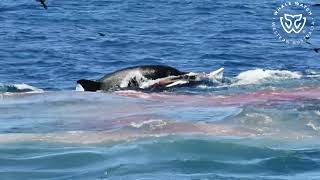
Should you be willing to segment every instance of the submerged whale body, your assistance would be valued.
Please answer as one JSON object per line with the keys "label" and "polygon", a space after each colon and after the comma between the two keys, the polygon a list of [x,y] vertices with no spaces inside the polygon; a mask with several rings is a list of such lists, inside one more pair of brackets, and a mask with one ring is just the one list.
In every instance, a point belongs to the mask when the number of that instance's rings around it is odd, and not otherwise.
{"label": "submerged whale body", "polygon": [[81,85],[84,91],[96,91],[100,90],[107,91],[112,91],[124,89],[141,89],[158,88],[166,86],[173,83],[182,78],[181,76],[187,74],[186,72],[182,72],[174,68],[169,66],[159,65],[146,65],[142,66],[138,66],[122,69],[106,75],[100,79],[95,81],[83,79],[77,81],[78,85]]}

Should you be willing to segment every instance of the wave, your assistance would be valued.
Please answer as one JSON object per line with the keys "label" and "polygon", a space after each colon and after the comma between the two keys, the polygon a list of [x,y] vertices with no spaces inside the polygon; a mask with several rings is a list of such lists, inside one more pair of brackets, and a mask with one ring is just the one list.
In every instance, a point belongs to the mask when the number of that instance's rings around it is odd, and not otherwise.
{"label": "wave", "polygon": [[319,70],[309,69],[307,70],[306,71],[306,76],[310,78],[316,78],[320,77],[320,71]]}
{"label": "wave", "polygon": [[39,88],[37,88],[27,84],[0,84],[0,93],[8,94],[17,93],[40,93],[44,92],[44,90]]}
{"label": "wave", "polygon": [[[238,177],[260,177],[257,179],[292,179],[292,177],[285,178],[289,175],[305,176],[299,179],[307,179],[314,176],[313,172],[317,172],[320,168],[318,161],[320,152],[319,149],[299,150],[274,148],[263,145],[259,146],[255,146],[244,143],[239,143],[236,139],[226,142],[222,139],[215,139],[200,137],[171,136],[169,137],[154,139],[145,139],[141,141],[132,141],[113,144],[94,145],[89,147],[79,145],[36,143],[30,143],[26,142],[17,144],[8,144],[0,145],[0,150],[2,166],[0,173],[1,177],[8,179],[21,179],[27,177],[34,179],[40,178],[45,179],[53,178],[62,179],[155,179],[168,179],[168,174],[173,179],[209,179],[218,177],[213,179],[252,179]],[[12,164],[19,164],[19,168],[13,167]]]}
{"label": "wave", "polygon": [[305,78],[316,78],[320,77],[320,74],[315,71],[308,71],[304,73],[296,71],[283,70],[279,70],[263,69],[257,68],[259,69],[255,69],[241,72],[237,75],[234,77],[221,77],[221,83],[217,85],[205,84],[201,84],[197,86],[197,88],[202,89],[216,89],[242,86],[255,85],[272,84],[288,80],[291,80]]}

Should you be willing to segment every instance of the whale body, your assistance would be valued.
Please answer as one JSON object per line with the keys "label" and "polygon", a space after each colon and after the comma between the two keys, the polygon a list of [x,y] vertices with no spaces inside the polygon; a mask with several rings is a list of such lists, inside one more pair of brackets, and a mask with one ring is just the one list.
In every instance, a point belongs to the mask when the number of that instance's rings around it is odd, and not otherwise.
{"label": "whale body", "polygon": [[182,72],[172,67],[163,65],[145,65],[141,66],[137,66],[125,68],[106,75],[100,79],[94,81],[90,80],[82,79],[77,81],[78,85],[81,85],[84,91],[96,91],[100,90],[107,91],[112,91],[124,89],[145,89],[153,87],[153,88],[158,87],[172,83],[172,81],[182,77],[179,76],[187,74],[186,72]]}
{"label": "whale body", "polygon": [[221,68],[208,74],[204,73],[184,72],[178,70],[172,67],[163,65],[144,65],[142,66],[137,66],[125,68],[106,75],[98,80],[90,80],[82,79],[77,81],[78,84],[77,89],[79,91],[107,91],[126,90],[130,89],[135,90],[162,90],[168,88],[186,86],[191,86],[200,84],[204,82],[221,82],[223,76],[224,68]]}

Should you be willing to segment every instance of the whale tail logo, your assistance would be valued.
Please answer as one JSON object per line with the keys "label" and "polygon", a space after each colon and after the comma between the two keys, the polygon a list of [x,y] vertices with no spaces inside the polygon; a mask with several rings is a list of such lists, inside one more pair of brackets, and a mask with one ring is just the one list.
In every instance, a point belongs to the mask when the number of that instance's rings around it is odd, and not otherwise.
{"label": "whale tail logo", "polygon": [[284,17],[280,17],[280,21],[283,28],[287,33],[291,33],[293,32],[297,34],[301,32],[305,25],[306,21],[306,17],[302,17],[304,16],[302,14],[294,15],[288,14],[284,14]]}

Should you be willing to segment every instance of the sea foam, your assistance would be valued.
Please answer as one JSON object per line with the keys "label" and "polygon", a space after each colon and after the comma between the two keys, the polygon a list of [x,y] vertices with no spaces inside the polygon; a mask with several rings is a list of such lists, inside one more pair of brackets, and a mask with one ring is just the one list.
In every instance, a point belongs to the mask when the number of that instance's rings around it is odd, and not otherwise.
{"label": "sea foam", "polygon": [[235,82],[231,85],[241,85],[258,84],[273,81],[285,80],[290,79],[300,79],[302,76],[302,74],[298,72],[294,72],[286,70],[270,70],[258,69],[254,69],[256,70],[251,70],[240,73],[239,75],[235,77]]}

